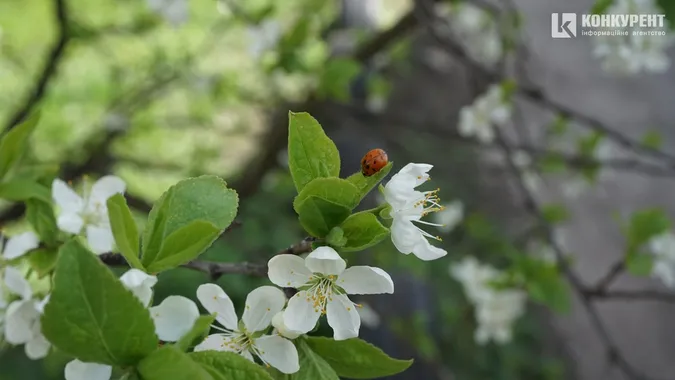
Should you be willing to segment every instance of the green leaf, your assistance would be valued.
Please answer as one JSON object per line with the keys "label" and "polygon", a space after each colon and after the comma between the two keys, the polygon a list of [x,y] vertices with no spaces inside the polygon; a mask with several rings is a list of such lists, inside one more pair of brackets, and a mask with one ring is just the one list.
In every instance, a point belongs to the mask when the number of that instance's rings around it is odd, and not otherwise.
{"label": "green leaf", "polygon": [[336,248],[342,247],[346,244],[347,240],[344,236],[344,231],[339,227],[333,227],[328,234],[325,239],[327,244],[333,247],[338,247]]}
{"label": "green leaf", "polygon": [[197,344],[207,336],[215,317],[214,315],[201,315],[195,322],[191,330],[181,337],[179,341],[175,343],[175,347],[183,351],[187,351],[189,349],[193,347]]}
{"label": "green leaf", "polygon": [[647,209],[633,213],[628,228],[628,241],[629,251],[647,242],[652,238],[665,232],[671,228],[671,222],[663,210],[657,209]]}
{"label": "green leaf", "polygon": [[318,94],[322,96],[329,97],[341,102],[347,102],[351,98],[350,93],[350,87],[353,81],[362,70],[361,64],[353,59],[340,58],[332,59],[327,62],[321,75],[318,90]]}
{"label": "green leaf", "polygon": [[210,222],[197,220],[185,226],[168,236],[164,241],[158,254],[150,261],[144,262],[150,273],[154,273],[177,267],[194,259],[210,247],[222,231]]}
{"label": "green leaf", "polygon": [[554,224],[559,224],[564,222],[569,219],[569,213],[567,209],[564,205],[560,204],[550,204],[542,206],[542,212],[543,216],[549,223]]}
{"label": "green leaf", "polygon": [[567,167],[566,163],[564,159],[561,155],[554,153],[550,153],[541,157],[538,161],[538,165],[544,173],[559,173],[564,172]]}
{"label": "green leaf", "polygon": [[571,302],[569,284],[559,275],[557,271],[551,270],[549,274],[545,276],[539,275],[536,280],[528,280],[526,284],[527,291],[533,300],[547,306],[556,312],[563,314],[568,313],[571,308]]}
{"label": "green leaf", "polygon": [[198,363],[193,360],[189,355],[170,345],[167,345],[153,352],[139,363],[138,370],[143,380],[164,380],[168,379],[175,380],[216,380]]}
{"label": "green leaf", "polygon": [[157,348],[158,339],[154,332],[154,324],[147,309],[141,303],[113,274],[94,254],[86,249],[75,239],[63,244],[59,252],[50,301],[46,306],[42,321],[42,331],[46,338],[58,349],[85,362],[94,362],[111,365],[128,366],[134,365]]}
{"label": "green leaf", "polygon": [[31,269],[37,273],[39,278],[44,277],[52,271],[56,265],[57,260],[58,256],[58,252],[55,249],[39,248],[29,253],[28,257],[28,261],[30,265]]}
{"label": "green leaf", "polygon": [[59,231],[53,209],[51,203],[47,203],[41,200],[35,199],[30,199],[25,202],[26,206],[26,218],[44,243],[50,246],[56,244]]}
{"label": "green leaf", "polygon": [[30,199],[38,199],[48,203],[52,202],[52,199],[50,189],[33,180],[20,178],[17,178],[0,184],[0,199],[4,199],[12,201],[24,201]]}
{"label": "green leaf", "polygon": [[635,276],[647,276],[651,274],[653,267],[653,258],[650,254],[639,253],[637,252],[633,254],[628,254],[625,261],[628,272]]}
{"label": "green leaf", "polygon": [[605,137],[603,133],[594,131],[585,136],[578,139],[577,144],[578,152],[581,156],[591,158],[595,158],[595,153],[597,148],[604,138]]}
{"label": "green leaf", "polygon": [[369,379],[390,376],[403,372],[413,363],[412,359],[406,360],[393,359],[381,350],[369,343],[357,338],[339,341],[333,339],[322,337],[307,337],[306,342],[316,354],[323,358],[335,371],[338,376],[353,379]]}
{"label": "green leaf", "polygon": [[663,140],[662,136],[659,132],[655,131],[647,131],[643,136],[641,141],[642,145],[648,148],[655,149],[660,149],[663,144]]}
{"label": "green leaf", "polygon": [[605,13],[608,8],[613,5],[613,0],[596,0],[591,10],[592,15],[593,14],[601,14]]}
{"label": "green leaf", "polygon": [[389,163],[376,173],[374,175],[366,177],[360,172],[355,173],[346,179],[348,181],[357,187],[360,193],[361,200],[385,178],[391,170],[393,166],[393,162],[389,162]]}
{"label": "green leaf", "polygon": [[562,136],[567,132],[569,124],[569,118],[563,115],[557,115],[553,122],[550,124],[549,131],[552,135],[557,136]]}
{"label": "green leaf", "polygon": [[668,21],[670,25],[669,25],[671,29],[675,29],[675,4],[673,1],[669,0],[657,0],[658,5],[662,8]]}
{"label": "green leaf", "polygon": [[117,247],[131,267],[143,270],[144,268],[139,258],[139,235],[138,228],[123,195],[118,193],[109,198],[107,202],[108,213],[112,231]]}
{"label": "green leaf", "polygon": [[289,130],[288,145],[289,167],[296,189],[299,193],[312,179],[323,177],[338,177],[340,172],[340,158],[337,148],[331,139],[324,133],[323,129],[316,119],[304,112],[298,113],[289,112]]}
{"label": "green leaf", "polygon": [[344,231],[344,235],[348,242],[341,249],[343,252],[358,251],[366,249],[378,243],[384,239],[389,235],[389,230],[381,224],[376,216],[371,213],[356,213],[346,219],[341,226]]}
{"label": "green leaf", "polygon": [[[296,339],[295,342],[298,350],[300,369],[299,371],[289,376],[277,372],[275,379],[310,380],[339,380],[338,374],[331,367],[329,363],[311,349],[307,342],[303,339]],[[277,376],[281,374],[283,377]]]}
{"label": "green leaf", "polygon": [[333,177],[334,178],[316,178],[307,184],[294,200],[293,205],[294,209],[299,213],[299,209],[301,205],[308,197],[313,196],[335,204],[343,206],[351,210],[355,208],[360,203],[359,190],[347,180]]}
{"label": "green leaf", "polygon": [[211,375],[214,380],[271,380],[270,375],[260,366],[255,364],[241,356],[230,352],[206,351],[189,353],[189,357]]}
{"label": "green leaf", "polygon": [[332,228],[340,225],[351,214],[351,210],[346,207],[314,196],[310,196],[298,207],[299,220],[304,229],[312,236],[321,238],[326,236]]}
{"label": "green leaf", "polygon": [[214,176],[201,176],[180,181],[163,194],[153,207],[149,215],[146,229],[143,235],[142,262],[146,267],[155,260],[161,249],[164,249],[164,240],[172,234],[196,221],[209,222],[222,232],[231,224],[237,214],[238,198],[236,191],[226,188],[226,184],[221,178]]}
{"label": "green leaf", "polygon": [[4,178],[9,172],[13,168],[17,165],[25,152],[27,151],[29,139],[35,128],[40,118],[40,112],[35,112],[20,124],[16,126],[4,135],[0,141],[0,180]]}

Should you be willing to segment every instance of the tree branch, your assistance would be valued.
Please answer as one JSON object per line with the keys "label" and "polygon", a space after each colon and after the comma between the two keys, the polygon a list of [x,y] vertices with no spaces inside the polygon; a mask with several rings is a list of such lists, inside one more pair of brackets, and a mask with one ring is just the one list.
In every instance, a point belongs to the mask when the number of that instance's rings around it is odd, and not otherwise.
{"label": "tree branch", "polygon": [[10,130],[17,125],[30,114],[36,105],[41,101],[45,94],[49,83],[55,74],[59,64],[64,54],[69,37],[68,22],[69,18],[66,0],[53,0],[54,9],[58,28],[57,38],[52,48],[32,90],[22,104],[9,119],[5,126],[5,131]]}

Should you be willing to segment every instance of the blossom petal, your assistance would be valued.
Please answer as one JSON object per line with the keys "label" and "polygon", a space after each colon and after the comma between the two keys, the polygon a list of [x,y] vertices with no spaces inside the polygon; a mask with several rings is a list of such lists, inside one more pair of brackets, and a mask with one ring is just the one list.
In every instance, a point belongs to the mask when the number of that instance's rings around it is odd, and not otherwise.
{"label": "blossom petal", "polygon": [[9,266],[5,268],[4,277],[4,282],[7,287],[12,293],[17,295],[21,297],[22,299],[27,300],[31,298],[33,293],[30,284],[21,271],[14,267]]}
{"label": "blossom petal", "polygon": [[328,324],[330,325],[333,330],[335,340],[343,340],[358,337],[361,321],[355,306],[346,295],[333,295],[333,299],[328,301],[326,311]]}
{"label": "blossom petal", "polygon": [[224,351],[236,352],[239,350],[235,350],[233,344],[231,346],[232,336],[228,334],[213,334],[208,336],[199,344],[194,348],[194,352],[207,351],[207,350]]}
{"label": "blossom petal", "polygon": [[[32,360],[36,360],[45,358],[49,352],[51,345],[46,339],[39,331],[39,327],[37,328],[38,332],[31,340],[26,343],[24,349],[27,357]],[[35,325],[39,325],[39,323]]]}
{"label": "blossom petal", "polygon": [[310,299],[310,297],[306,291],[300,291],[293,296],[289,301],[283,315],[284,323],[289,329],[303,333],[306,333],[310,331],[315,327],[318,320],[321,315],[321,311],[314,305],[314,301]]}
{"label": "blossom petal", "polygon": [[337,284],[345,290],[349,294],[390,294],[394,292],[394,285],[390,275],[380,268],[367,266],[355,266],[347,269],[338,277]]}
{"label": "blossom petal", "polygon": [[65,380],[110,380],[112,373],[112,366],[95,363],[89,363],[80,361],[76,359],[66,364],[65,371]]}
{"label": "blossom petal", "polygon": [[429,261],[438,259],[447,255],[447,251],[443,249],[431,245],[427,239],[423,238],[418,242],[413,249],[412,253],[420,259],[425,261]]}
{"label": "blossom petal", "polygon": [[80,234],[81,230],[84,225],[84,221],[81,216],[77,213],[72,212],[68,211],[61,211],[58,216],[57,221],[57,225],[60,230],[66,232],[73,234]]}
{"label": "blossom petal", "polygon": [[115,245],[114,237],[112,233],[111,227],[101,227],[90,225],[86,226],[86,234],[87,240],[93,252],[97,254],[100,254],[112,251]]}
{"label": "blossom petal", "polygon": [[249,293],[246,300],[245,307],[242,318],[244,324],[249,332],[261,331],[269,326],[275,314],[283,309],[286,299],[284,293],[278,288],[271,286],[262,286],[255,289]]}
{"label": "blossom petal", "polygon": [[147,307],[152,297],[152,288],[158,282],[157,277],[148,274],[138,269],[132,268],[123,274],[120,279],[124,286],[128,289],[140,300],[143,305]]}
{"label": "blossom petal", "polygon": [[231,300],[222,288],[215,284],[208,283],[200,286],[197,290],[197,298],[205,309],[211,314],[216,314],[216,320],[224,327],[233,331],[237,330],[238,324],[238,319],[233,304]]}
{"label": "blossom petal", "polygon": [[407,165],[400,170],[397,174],[408,175],[412,176],[415,180],[415,185],[412,187],[416,187],[427,181],[429,178],[428,172],[433,168],[433,165],[427,164],[408,163]]}
{"label": "blossom petal", "polygon": [[262,360],[283,373],[287,374],[291,374],[299,371],[299,358],[296,348],[292,342],[279,336],[267,335],[254,340],[254,345],[260,349],[259,354]]}
{"label": "blossom petal", "polygon": [[39,237],[35,233],[31,232],[26,232],[9,238],[4,248],[2,255],[6,260],[11,260],[22,256],[29,251],[38,247],[39,245]]}
{"label": "blossom petal", "polygon": [[63,211],[69,213],[80,213],[84,208],[84,201],[70,186],[60,179],[55,179],[52,183],[52,197],[57,206]]}
{"label": "blossom petal", "polygon": [[272,325],[277,331],[280,335],[288,339],[294,339],[303,334],[298,331],[291,330],[285,325],[284,320],[283,311],[276,313],[272,320]]}
{"label": "blossom petal", "polygon": [[298,287],[307,283],[312,275],[312,273],[305,265],[305,260],[295,255],[285,254],[274,256],[268,263],[268,275],[271,282],[276,285],[282,287]]}
{"label": "blossom petal", "polygon": [[6,311],[5,318],[5,339],[8,343],[16,345],[27,343],[33,338],[33,325],[39,316],[38,312],[35,308],[32,300],[22,300],[11,302]]}
{"label": "blossom petal", "polygon": [[154,321],[155,325],[155,330],[160,340],[168,342],[172,342],[177,341],[191,329],[199,316],[199,311],[197,305],[191,300],[185,297],[179,296],[169,296],[162,301],[158,306],[152,307],[149,310]]}
{"label": "blossom petal", "polygon": [[123,194],[126,189],[126,184],[122,179],[116,176],[108,175],[102,177],[93,184],[88,202],[90,206],[98,204],[105,206],[107,199],[118,193]]}
{"label": "blossom petal", "polygon": [[320,273],[328,275],[339,275],[346,269],[346,263],[332,247],[323,246],[314,250],[306,257],[305,262],[308,269],[315,273]]}
{"label": "blossom petal", "polygon": [[418,241],[424,238],[418,228],[410,221],[397,218],[394,218],[391,227],[391,236],[393,244],[401,253],[406,254],[411,253]]}

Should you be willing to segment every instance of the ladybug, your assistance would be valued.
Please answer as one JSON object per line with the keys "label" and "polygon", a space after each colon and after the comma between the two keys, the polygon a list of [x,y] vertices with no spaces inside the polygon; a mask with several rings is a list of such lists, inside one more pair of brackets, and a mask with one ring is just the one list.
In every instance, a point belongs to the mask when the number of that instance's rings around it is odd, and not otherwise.
{"label": "ladybug", "polygon": [[387,153],[383,150],[378,148],[370,151],[362,158],[361,163],[361,170],[363,175],[367,177],[373,175],[381,170],[385,166],[388,164],[388,158]]}

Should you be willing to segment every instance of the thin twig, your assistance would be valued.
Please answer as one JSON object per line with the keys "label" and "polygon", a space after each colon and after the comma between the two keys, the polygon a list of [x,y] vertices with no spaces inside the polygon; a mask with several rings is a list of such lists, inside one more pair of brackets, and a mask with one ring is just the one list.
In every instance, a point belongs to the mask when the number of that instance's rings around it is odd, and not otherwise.
{"label": "thin twig", "polygon": [[63,57],[69,39],[68,22],[69,18],[66,0],[55,0],[53,1],[58,30],[56,40],[50,51],[50,52],[33,88],[21,106],[15,111],[6,124],[5,131],[10,130],[17,125],[30,114],[37,104],[41,101],[45,94],[48,86],[51,80],[54,76],[60,62]]}
{"label": "thin twig", "polygon": [[653,290],[612,290],[604,291],[590,290],[585,294],[589,297],[597,301],[624,301],[628,300],[637,301],[654,301],[670,303],[675,303],[675,293]]}
{"label": "thin twig", "polygon": [[601,278],[598,282],[594,287],[594,292],[599,293],[604,293],[614,281],[625,269],[624,260],[619,260],[613,264],[607,274]]}

